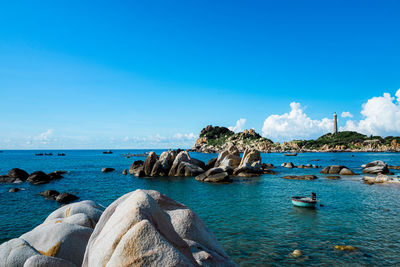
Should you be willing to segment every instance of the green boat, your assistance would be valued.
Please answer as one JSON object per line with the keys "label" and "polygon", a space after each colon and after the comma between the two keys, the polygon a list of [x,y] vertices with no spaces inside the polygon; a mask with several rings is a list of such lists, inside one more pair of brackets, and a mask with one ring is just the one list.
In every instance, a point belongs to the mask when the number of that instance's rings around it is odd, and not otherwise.
{"label": "green boat", "polygon": [[299,207],[314,208],[317,202],[316,196],[315,192],[314,194],[313,192],[311,197],[297,196],[295,196],[291,198],[292,202],[293,205]]}

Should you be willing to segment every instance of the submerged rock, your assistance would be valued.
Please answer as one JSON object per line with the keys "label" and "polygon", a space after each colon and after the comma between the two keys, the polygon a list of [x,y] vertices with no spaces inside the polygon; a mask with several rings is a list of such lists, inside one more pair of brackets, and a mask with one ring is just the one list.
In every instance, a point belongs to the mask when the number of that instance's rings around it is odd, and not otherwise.
{"label": "submerged rock", "polygon": [[54,171],[48,174],[48,175],[52,181],[53,180],[54,180],[63,178],[63,174],[67,173],[65,172],[67,171]]}
{"label": "submerged rock", "polygon": [[348,245],[338,245],[334,246],[334,249],[344,251],[353,251],[357,249],[356,247]]}
{"label": "submerged rock", "polygon": [[338,180],[342,178],[339,176],[326,176],[327,179],[336,180]]}
{"label": "submerged rock", "polygon": [[299,180],[313,180],[318,178],[317,176],[313,175],[300,175],[302,176],[288,175],[290,176],[285,176],[281,177],[284,179]]}
{"label": "submerged rock", "polygon": [[291,257],[292,256],[295,258],[301,257],[303,255],[301,250],[297,249],[296,249],[291,253]]}
{"label": "submerged rock", "polygon": [[40,195],[46,198],[51,198],[55,199],[60,193],[58,191],[54,190],[47,190],[45,191],[40,193]]}
{"label": "submerged rock", "polygon": [[187,207],[155,191],[137,190],[121,197],[110,205],[102,215],[87,245],[83,265],[87,267],[100,266],[129,266],[133,264],[139,266],[235,266],[216,239],[212,232],[207,229],[203,221],[192,211]]}

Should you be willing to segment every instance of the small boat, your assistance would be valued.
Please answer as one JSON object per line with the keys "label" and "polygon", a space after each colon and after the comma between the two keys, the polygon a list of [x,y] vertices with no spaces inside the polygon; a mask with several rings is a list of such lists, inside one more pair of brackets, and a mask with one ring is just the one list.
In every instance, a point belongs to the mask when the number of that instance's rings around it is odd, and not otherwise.
{"label": "small boat", "polygon": [[52,156],[54,154],[50,153],[45,153],[46,156]]}
{"label": "small boat", "polygon": [[286,156],[297,156],[297,153],[291,153],[293,154],[287,153],[283,154]]}
{"label": "small boat", "polygon": [[103,151],[103,154],[110,154],[114,153],[110,150],[106,151]]}
{"label": "small boat", "polygon": [[59,153],[56,155],[61,156],[65,156],[67,154],[63,153]]}
{"label": "small boat", "polygon": [[35,156],[43,156],[43,153],[36,153]]}
{"label": "small boat", "polygon": [[291,198],[293,206],[301,207],[314,208],[317,202],[316,196],[315,192],[314,194],[313,192],[311,197],[295,196]]}

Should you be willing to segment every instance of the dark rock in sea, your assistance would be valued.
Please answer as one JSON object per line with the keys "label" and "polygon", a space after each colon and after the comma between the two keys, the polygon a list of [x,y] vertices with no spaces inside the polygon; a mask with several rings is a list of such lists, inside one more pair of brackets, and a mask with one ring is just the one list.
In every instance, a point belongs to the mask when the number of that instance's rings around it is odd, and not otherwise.
{"label": "dark rock in sea", "polygon": [[206,165],[205,168],[206,171],[212,168],[214,168],[215,164],[217,160],[217,158],[213,158],[209,160]]}
{"label": "dark rock in sea", "polygon": [[102,172],[105,173],[112,172],[116,170],[113,168],[102,168]]}
{"label": "dark rock in sea", "polygon": [[195,158],[191,157],[190,159],[190,163],[196,166],[201,168],[203,170],[205,169],[206,165],[204,162]]}
{"label": "dark rock in sea", "polygon": [[61,175],[66,173],[66,171],[54,171],[48,174],[48,175],[52,181],[53,180],[64,178],[63,177],[63,175]]}
{"label": "dark rock in sea", "polygon": [[11,188],[11,190],[10,188],[8,192],[17,192],[21,190],[22,189],[16,188]]}
{"label": "dark rock in sea", "polygon": [[9,171],[7,176],[11,177],[12,178],[17,178],[23,181],[25,181],[29,176],[29,174],[25,171],[21,169],[17,168],[14,168]]}
{"label": "dark rock in sea", "polygon": [[374,174],[388,174],[389,172],[388,166],[385,162],[378,160],[377,160],[361,166],[363,169],[363,173]]}
{"label": "dark rock in sea", "polygon": [[287,176],[281,177],[285,179],[298,180],[313,180],[318,178],[317,176],[313,175],[302,175],[300,176],[291,175]]}
{"label": "dark rock in sea", "polygon": [[129,169],[129,173],[135,176],[139,177],[143,177],[145,174],[143,168],[143,164],[145,163],[141,160],[137,160],[132,163]]}
{"label": "dark rock in sea", "polygon": [[263,169],[263,174],[269,174],[273,175],[277,173],[276,172],[270,169]]}
{"label": "dark rock in sea", "polygon": [[157,162],[158,158],[158,157],[155,152],[151,151],[146,158],[144,162],[143,169],[146,176],[150,176],[154,165]]}
{"label": "dark rock in sea", "polygon": [[58,191],[54,190],[47,190],[45,191],[40,193],[40,195],[46,198],[51,198],[55,199],[60,193]]}
{"label": "dark rock in sea", "polygon": [[61,193],[63,194],[59,194],[56,198],[56,201],[63,204],[66,204],[76,200],[80,198],[72,194],[68,193]]}
{"label": "dark rock in sea", "polygon": [[192,176],[196,176],[200,174],[204,173],[204,170],[200,167],[188,162],[181,162],[179,165],[175,175],[178,176],[183,176],[187,177]]}
{"label": "dark rock in sea", "polygon": [[[215,183],[227,183],[232,182],[232,179],[230,178],[228,173],[224,168],[220,167],[216,167],[209,170],[204,173],[197,176],[194,178],[198,181]],[[230,168],[231,170],[233,169],[231,168]]]}
{"label": "dark rock in sea", "polygon": [[123,175],[127,175],[127,169],[124,169],[122,172]]}
{"label": "dark rock in sea", "polygon": [[340,165],[332,165],[324,168],[320,171],[320,173],[325,174],[332,174],[349,175],[355,175],[355,173],[348,168],[344,166]]}
{"label": "dark rock in sea", "polygon": [[326,176],[327,179],[336,180],[338,180],[342,178],[339,176]]}
{"label": "dark rock in sea", "polygon": [[181,162],[190,162],[190,157],[187,151],[181,151],[175,158],[171,167],[168,173],[168,176],[178,176],[177,173],[178,168]]}
{"label": "dark rock in sea", "polygon": [[261,167],[264,169],[273,169],[274,167],[274,165],[270,163],[261,163]]}
{"label": "dark rock in sea", "polygon": [[48,175],[41,171],[36,171],[32,173],[31,173],[29,177],[28,176],[27,181],[31,183],[32,184],[38,185],[41,184],[49,183],[51,179]]}
{"label": "dark rock in sea", "polygon": [[22,183],[22,180],[21,180],[17,178],[13,178],[6,175],[0,175],[0,183]]}

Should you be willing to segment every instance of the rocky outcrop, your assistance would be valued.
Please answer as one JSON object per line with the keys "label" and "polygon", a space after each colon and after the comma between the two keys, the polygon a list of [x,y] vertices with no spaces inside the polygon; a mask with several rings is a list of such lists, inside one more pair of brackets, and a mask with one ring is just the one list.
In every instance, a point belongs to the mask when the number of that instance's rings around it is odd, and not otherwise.
{"label": "rocky outcrop", "polygon": [[324,168],[320,171],[320,173],[325,174],[331,174],[348,175],[355,175],[355,173],[348,168],[344,166],[340,165],[331,165]]}
{"label": "rocky outcrop", "polygon": [[55,180],[63,178],[63,174],[67,173],[66,172],[66,171],[61,170],[59,171],[54,171],[50,173],[48,173],[48,177],[49,176],[51,180]]}
{"label": "rocky outcrop", "polygon": [[210,169],[204,173],[197,176],[195,178],[197,181],[215,183],[228,183],[232,182],[232,179],[228,176],[233,173],[233,169],[232,168],[228,166],[223,166],[225,167],[215,167],[211,169]]}
{"label": "rocky outcrop", "polygon": [[219,154],[217,160],[215,164],[215,167],[223,167],[228,166],[233,168],[233,169],[237,168],[240,164],[241,160],[240,155],[240,153],[236,146],[235,146],[231,144],[229,147],[220,153]]}
{"label": "rocky outcrop", "polygon": [[313,180],[318,178],[317,176],[313,175],[302,175],[300,176],[291,175],[282,177],[283,179],[298,180]]}
{"label": "rocky outcrop", "polygon": [[210,169],[215,167],[215,163],[217,162],[217,158],[213,158],[209,160],[206,165],[205,168],[206,171]]}
{"label": "rocky outcrop", "polygon": [[0,245],[0,267],[20,266],[29,267],[37,266],[60,267],[64,267],[81,266],[86,246],[90,236],[104,209],[92,201],[84,201],[64,206],[51,213],[44,222],[25,234],[18,238],[13,239]]}
{"label": "rocky outcrop", "polygon": [[171,150],[167,151],[163,151],[160,157],[154,165],[152,170],[150,176],[167,176],[171,168],[176,156],[176,152]]}
{"label": "rocky outcrop", "polygon": [[187,207],[155,191],[137,190],[121,197],[115,201],[105,210],[88,242],[82,266],[89,267],[106,266],[111,267],[120,266],[235,266],[216,239],[212,232],[207,229],[203,221],[192,211]]}
{"label": "rocky outcrop", "polygon": [[155,163],[157,162],[158,158],[158,157],[155,152],[154,153],[153,151],[149,153],[144,162],[143,168],[145,176],[150,176]]}
{"label": "rocky outcrop", "polygon": [[179,168],[180,163],[185,162],[190,162],[190,157],[187,151],[181,151],[176,157],[174,160],[172,165],[168,173],[168,176],[176,176],[178,168]]}
{"label": "rocky outcrop", "polygon": [[388,166],[385,162],[378,160],[377,160],[361,166],[363,169],[363,173],[372,174],[388,174],[389,172]]}
{"label": "rocky outcrop", "polygon": [[143,177],[145,174],[143,168],[143,164],[145,163],[141,160],[137,160],[132,163],[129,169],[129,173],[137,177]]}

